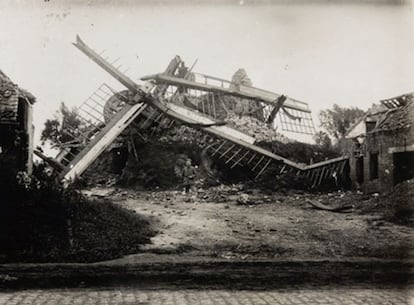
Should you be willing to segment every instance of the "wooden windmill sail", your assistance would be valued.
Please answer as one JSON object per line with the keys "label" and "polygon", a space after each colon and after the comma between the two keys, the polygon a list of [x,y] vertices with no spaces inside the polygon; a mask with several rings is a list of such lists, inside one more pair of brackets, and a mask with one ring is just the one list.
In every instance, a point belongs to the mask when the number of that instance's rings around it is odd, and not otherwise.
{"label": "wooden windmill sail", "polygon": [[147,81],[151,80],[158,84],[169,85],[173,93],[179,88],[185,88],[190,96],[198,97],[204,93],[212,93],[211,97],[211,101],[208,101],[209,107],[204,107],[206,113],[216,118],[218,112],[216,109],[222,102],[223,96],[232,96],[247,100],[258,102],[261,107],[257,107],[258,110],[262,110],[264,114],[264,121],[271,124],[277,116],[283,130],[292,132],[315,135],[315,130],[308,104],[283,95],[254,87],[241,84],[236,84],[224,79],[199,73],[189,72],[186,78],[179,74],[175,75],[161,73],[142,77],[141,80]]}
{"label": "wooden windmill sail", "polygon": [[[270,165],[278,165],[280,173],[290,172],[308,177],[315,186],[327,179],[333,174],[343,170],[347,158],[339,158],[308,166],[296,163],[255,145],[255,138],[233,127],[228,126],[212,112],[207,113],[203,111],[172,102],[172,98],[180,91],[196,90],[204,92],[229,95],[258,101],[271,108],[267,116],[267,120],[280,111],[297,111],[289,114],[293,120],[297,120],[297,116],[311,113],[307,104],[270,92],[260,89],[241,85],[235,88],[227,81],[213,77],[203,76],[205,80],[204,84],[187,77],[189,74],[177,76],[181,62],[180,57],[175,57],[168,66],[164,73],[144,77],[145,83],[141,85],[135,82],[77,37],[75,46],[128,89],[129,98],[122,99],[122,94],[111,94],[112,90],[107,86],[100,87],[80,108],[85,109],[83,118],[84,126],[91,126],[83,131],[82,136],[78,136],[80,145],[75,149],[66,147],[61,153],[61,157],[58,161],[62,166],[60,177],[66,181],[71,181],[82,174],[85,169],[130,125],[137,130],[146,129],[152,126],[163,128],[169,127],[176,122],[201,130],[209,140],[211,156],[222,159],[230,167],[240,166],[248,168],[255,173],[256,178],[263,174]],[[119,98],[119,111],[114,113],[109,120],[105,120],[104,115],[105,103],[110,98]],[[211,80],[218,81],[221,85],[213,85],[207,83]]]}

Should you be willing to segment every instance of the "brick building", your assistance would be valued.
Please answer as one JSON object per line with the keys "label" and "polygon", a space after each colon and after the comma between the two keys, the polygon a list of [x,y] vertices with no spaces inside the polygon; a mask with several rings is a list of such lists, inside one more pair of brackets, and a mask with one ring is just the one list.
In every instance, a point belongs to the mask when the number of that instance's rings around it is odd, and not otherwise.
{"label": "brick building", "polygon": [[381,101],[380,105],[376,105],[371,108],[364,117],[359,120],[348,132],[346,136],[346,152],[349,157],[350,167],[350,178],[355,186],[367,193],[386,191],[396,184],[403,181],[414,177],[414,93],[410,93],[393,98]]}
{"label": "brick building", "polygon": [[7,169],[14,171],[25,171],[30,174],[33,167],[33,137],[34,129],[32,123],[32,106],[35,101],[35,97],[28,92],[20,88],[16,85],[0,70],[0,171],[5,173]]}

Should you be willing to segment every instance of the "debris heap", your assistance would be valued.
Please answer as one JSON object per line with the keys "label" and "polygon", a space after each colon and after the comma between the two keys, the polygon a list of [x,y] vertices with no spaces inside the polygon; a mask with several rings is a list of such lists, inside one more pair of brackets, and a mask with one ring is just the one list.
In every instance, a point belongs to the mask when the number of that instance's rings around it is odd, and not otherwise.
{"label": "debris heap", "polygon": [[[216,141],[213,137],[196,128],[183,125],[176,122],[167,128],[150,127],[134,133],[130,129],[125,131],[122,136],[118,138],[117,145],[113,145],[113,155],[107,154],[107,158],[127,160],[128,161],[117,162],[125,167],[117,166],[119,173],[119,181],[130,186],[157,187],[168,187],[177,186],[184,181],[180,174],[180,160],[190,159],[193,166],[197,168],[197,179],[202,183],[231,182],[235,183],[252,179],[250,170],[240,167],[230,168],[223,159],[211,157],[208,148]],[[286,157],[282,152],[297,155],[294,150],[314,151],[314,147],[303,149],[303,145],[293,145],[285,150],[285,146],[298,142],[291,141],[265,122],[263,107],[260,102],[216,93],[207,93],[200,96],[190,95],[188,91],[183,90],[173,95],[172,102],[176,104],[197,110],[211,117],[215,117],[217,121],[225,121],[229,126],[239,130],[255,138],[256,144],[273,152]],[[127,91],[123,91],[108,100],[105,106],[105,121],[109,120],[113,114],[119,111],[120,107],[130,99]],[[252,82],[243,69],[239,69],[233,76],[231,86],[241,85],[252,86]],[[270,165],[267,171],[272,175],[269,181],[274,184],[278,183],[275,179],[277,167]],[[299,162],[308,163],[315,156],[305,153]],[[93,169],[92,173],[101,172],[103,169]],[[102,166],[108,162],[101,162]]]}
{"label": "debris heap", "polygon": [[265,123],[253,117],[247,116],[241,116],[229,113],[227,116],[226,121],[230,121],[233,126],[234,127],[244,132],[253,136],[257,141],[262,142],[269,142],[278,141],[284,143],[288,143],[292,141],[287,138],[279,133],[274,129],[270,127]]}

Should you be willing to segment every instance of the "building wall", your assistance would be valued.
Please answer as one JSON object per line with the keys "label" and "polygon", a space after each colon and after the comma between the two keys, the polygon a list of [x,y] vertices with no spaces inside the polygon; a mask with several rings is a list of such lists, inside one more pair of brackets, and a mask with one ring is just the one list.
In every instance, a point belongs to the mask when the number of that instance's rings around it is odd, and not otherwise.
{"label": "building wall", "polygon": [[25,118],[25,124],[24,122],[26,132],[27,134],[26,153],[27,157],[26,164],[26,170],[29,175],[31,175],[33,171],[33,165],[34,143],[34,135],[33,114],[33,109],[32,104],[28,101],[26,99]]}
{"label": "building wall", "polygon": [[347,135],[348,138],[352,138],[360,135],[365,133],[366,131],[365,117],[359,121],[352,129]]}
{"label": "building wall", "polygon": [[18,120],[18,102],[19,96],[17,90],[14,85],[10,81],[2,79],[0,73],[0,124],[15,124]]}
{"label": "building wall", "polygon": [[26,98],[18,98],[19,104],[15,122],[9,123],[0,122],[0,131],[1,135],[0,140],[0,151],[1,155],[0,162],[0,171],[5,170],[5,168],[13,168],[15,172],[20,171],[25,171],[29,174],[31,174],[33,169],[33,146],[34,130],[32,120],[32,105]]}
{"label": "building wall", "polygon": [[36,99],[30,93],[20,88],[11,81],[4,73],[0,71],[0,158],[0,172],[6,168],[12,168],[16,171],[26,171],[31,174],[33,167],[33,149],[34,129],[32,121],[33,114],[32,111],[32,105]]}
{"label": "building wall", "polygon": [[[366,193],[381,192],[389,190],[394,184],[394,167],[393,152],[413,151],[414,147],[414,129],[412,125],[405,128],[387,131],[379,131],[372,133],[367,133],[363,144],[358,148],[354,139],[347,139],[346,152],[350,157],[350,177],[355,187],[360,189]],[[364,180],[362,184],[357,184],[357,170],[356,166],[358,156],[362,157],[364,162]],[[370,162],[373,154],[377,154],[378,158],[378,177],[373,179],[370,175]],[[414,107],[410,107],[407,114],[412,123],[414,121]]]}
{"label": "building wall", "polygon": [[[393,132],[381,132],[368,135],[366,142],[366,153],[364,157],[364,182],[363,191],[367,193],[378,192],[389,189],[394,185],[393,176],[394,169],[393,164],[393,155],[388,153],[388,148],[398,146],[404,145],[406,138],[406,131],[400,131]],[[378,178],[371,179],[370,174],[370,162],[373,154],[378,154]]]}

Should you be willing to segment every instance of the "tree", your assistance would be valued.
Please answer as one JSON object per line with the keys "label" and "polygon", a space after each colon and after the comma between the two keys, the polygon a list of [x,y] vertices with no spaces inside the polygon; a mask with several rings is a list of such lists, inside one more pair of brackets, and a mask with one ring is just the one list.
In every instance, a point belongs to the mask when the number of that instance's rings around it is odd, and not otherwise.
{"label": "tree", "polygon": [[338,141],[344,137],[346,132],[353,123],[358,119],[362,117],[365,113],[364,111],[356,107],[347,108],[334,104],[332,109],[322,110],[319,115],[322,129],[323,128],[326,130],[327,134],[333,137]]}
{"label": "tree", "polygon": [[41,133],[41,137],[42,145],[46,142],[48,142],[54,146],[59,146],[64,143],[74,140],[79,136],[81,127],[81,121],[79,118],[78,113],[76,108],[69,109],[62,101],[58,111],[57,110],[55,114],[55,118],[49,119],[45,122],[45,127]]}
{"label": "tree", "polygon": [[313,138],[314,138],[316,144],[321,147],[324,148],[328,149],[332,147],[332,143],[331,139],[327,133],[323,131],[320,131],[316,133]]}

